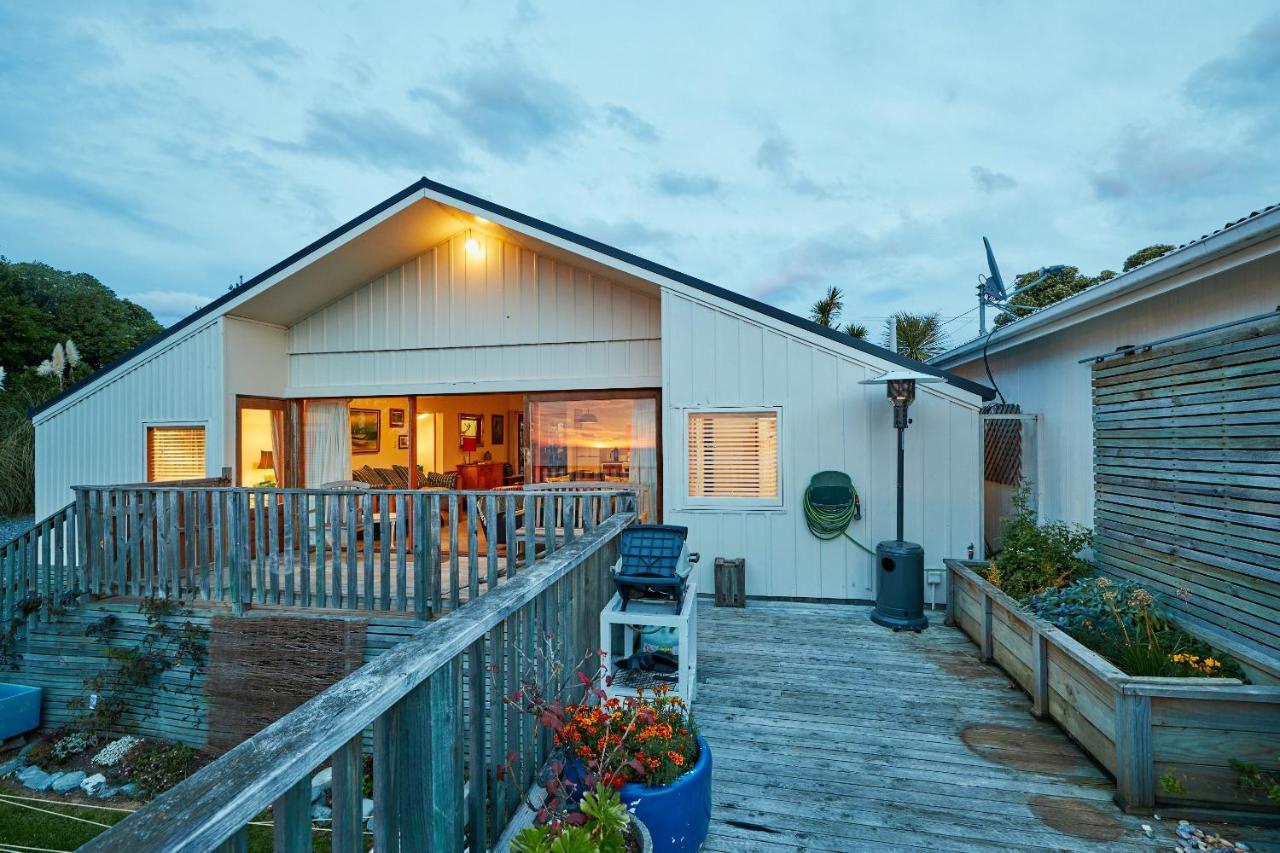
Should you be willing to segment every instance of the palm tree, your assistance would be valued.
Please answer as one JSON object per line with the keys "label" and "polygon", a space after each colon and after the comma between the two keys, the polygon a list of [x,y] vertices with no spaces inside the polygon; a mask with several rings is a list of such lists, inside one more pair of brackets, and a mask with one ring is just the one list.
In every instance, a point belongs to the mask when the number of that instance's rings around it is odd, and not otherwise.
{"label": "palm tree", "polygon": [[810,311],[810,319],[819,324],[831,328],[835,328],[837,320],[843,308],[843,294],[839,288],[831,286],[826,295],[815,302]]}
{"label": "palm tree", "polygon": [[942,329],[942,321],[939,313],[917,314],[903,311],[896,313],[886,320],[882,338],[883,346],[892,347],[892,332],[896,324],[897,340],[897,353],[921,361],[925,361],[945,351],[948,345],[946,336]]}
{"label": "palm tree", "polygon": [[856,323],[850,323],[845,325],[844,332],[851,337],[866,340],[869,333],[868,328],[864,325]]}

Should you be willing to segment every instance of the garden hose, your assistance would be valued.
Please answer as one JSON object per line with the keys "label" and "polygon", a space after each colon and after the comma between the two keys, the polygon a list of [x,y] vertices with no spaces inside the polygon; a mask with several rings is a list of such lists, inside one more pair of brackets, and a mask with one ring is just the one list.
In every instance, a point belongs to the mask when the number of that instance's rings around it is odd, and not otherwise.
{"label": "garden hose", "polygon": [[851,536],[846,530],[853,520],[861,518],[860,503],[856,490],[851,490],[851,499],[846,505],[832,506],[815,504],[811,499],[812,483],[805,489],[804,500],[804,511],[806,522],[811,533],[816,537],[823,540],[832,540],[842,535],[865,552],[875,557],[875,552]]}

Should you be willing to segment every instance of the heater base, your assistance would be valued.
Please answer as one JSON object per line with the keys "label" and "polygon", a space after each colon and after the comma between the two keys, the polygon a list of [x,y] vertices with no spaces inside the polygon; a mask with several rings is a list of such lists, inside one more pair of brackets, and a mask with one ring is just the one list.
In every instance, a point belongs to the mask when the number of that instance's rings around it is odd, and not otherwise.
{"label": "heater base", "polygon": [[903,616],[883,613],[878,609],[873,611],[870,618],[874,623],[897,631],[904,630],[909,630],[919,633],[929,626],[929,622],[926,616]]}

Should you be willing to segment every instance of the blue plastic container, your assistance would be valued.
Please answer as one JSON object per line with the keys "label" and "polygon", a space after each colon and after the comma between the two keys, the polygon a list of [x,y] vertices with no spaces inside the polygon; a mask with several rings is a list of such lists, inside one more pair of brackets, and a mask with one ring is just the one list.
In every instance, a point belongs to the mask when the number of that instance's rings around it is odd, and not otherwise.
{"label": "blue plastic container", "polygon": [[41,688],[0,683],[0,741],[34,730],[39,726],[41,701]]}
{"label": "blue plastic container", "polygon": [[699,756],[693,768],[669,785],[657,787],[651,787],[636,783],[625,784],[620,791],[621,799],[645,825],[652,839],[654,853],[691,853],[698,850],[708,835],[712,804],[711,797],[712,763],[711,751],[705,740],[698,736]]}

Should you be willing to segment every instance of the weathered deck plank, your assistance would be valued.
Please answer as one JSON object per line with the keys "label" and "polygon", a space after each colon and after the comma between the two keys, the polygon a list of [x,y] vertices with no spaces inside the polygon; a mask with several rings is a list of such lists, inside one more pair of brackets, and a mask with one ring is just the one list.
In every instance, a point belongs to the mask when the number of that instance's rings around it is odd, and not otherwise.
{"label": "weathered deck plank", "polygon": [[[699,687],[695,713],[714,754],[713,817],[707,851],[780,850],[1020,850],[1111,851],[1168,849],[1171,829],[1157,820],[1124,815],[1113,803],[1114,784],[1055,727],[1030,716],[1030,700],[997,667],[979,662],[979,651],[956,629],[943,627],[940,612],[923,635],[895,634],[870,623],[866,607],[750,601],[746,609],[715,607],[703,600],[699,617]],[[1232,836],[1248,842],[1277,840],[1275,830]],[[1149,839],[1140,825],[1151,824],[1157,837]],[[1065,815],[1049,824],[1041,815]],[[1008,737],[974,737],[991,732]]]}

